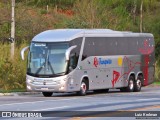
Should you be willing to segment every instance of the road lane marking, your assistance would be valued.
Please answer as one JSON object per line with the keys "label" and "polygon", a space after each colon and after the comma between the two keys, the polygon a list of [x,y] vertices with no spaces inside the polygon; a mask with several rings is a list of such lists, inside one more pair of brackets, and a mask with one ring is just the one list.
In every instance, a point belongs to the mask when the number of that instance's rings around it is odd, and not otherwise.
{"label": "road lane marking", "polygon": [[119,110],[122,111],[142,111],[149,110],[153,109],[160,108],[160,105],[150,105],[152,106],[142,107],[137,108],[133,109],[125,110]]}
{"label": "road lane marking", "polygon": [[125,110],[121,109],[123,110],[112,111],[114,112],[104,113],[94,114],[91,116],[89,115],[88,117],[86,114],[86,117],[78,117],[74,117],[70,119],[65,119],[68,120],[77,120],[77,118],[79,119],[78,120],[82,119],[80,120],[90,118],[104,117],[106,116],[109,117],[114,117],[114,116],[126,114],[125,111],[128,112],[138,111],[142,111],[154,109],[160,108],[160,105],[150,105],[152,106],[143,107],[139,108],[141,107],[135,109],[131,109]]}
{"label": "road lane marking", "polygon": [[49,110],[60,109],[65,108],[70,106],[61,106],[63,107],[59,107],[49,108],[42,109],[32,110],[33,111],[42,111]]}
{"label": "road lane marking", "polygon": [[1,106],[7,106],[12,105],[25,104],[32,104],[42,102],[46,102],[57,101],[70,100],[79,99],[77,98],[73,98],[71,99],[63,99],[59,100],[61,99],[57,100],[48,100],[40,101],[28,102],[14,103],[8,104],[4,104],[0,105]]}
{"label": "road lane marking", "polygon": [[[40,101],[26,102],[16,103],[4,104],[0,105],[0,107],[3,106],[17,105],[26,104],[31,104],[43,102],[50,102],[54,101],[52,102],[56,101],[60,102],[58,101],[65,101],[79,99],[90,99],[91,98],[92,99],[96,97],[94,96],[90,97],[78,97],[67,99],[63,99],[49,100]],[[160,99],[160,98],[150,98],[146,99],[138,99],[134,101],[145,101],[156,100]],[[109,103],[121,103],[130,102],[133,100],[124,100],[121,102],[116,102],[118,101],[114,102],[113,101],[111,102],[106,102]],[[105,96],[108,97],[112,97],[110,96]]]}
{"label": "road lane marking", "polygon": [[152,98],[148,99],[139,99],[135,101],[147,101],[154,100],[158,100],[159,99],[160,101],[160,98]]}
{"label": "road lane marking", "polygon": [[135,101],[147,101],[154,100],[158,100],[159,99],[160,101],[160,98],[150,98],[146,99],[139,99]]}
{"label": "road lane marking", "polygon": [[92,98],[94,97],[83,97],[79,98],[81,97],[77,97],[75,98],[68,99],[64,99],[50,100],[38,101],[30,102],[26,102],[16,103],[4,104],[0,105],[0,107],[3,106],[17,105],[24,104],[31,104],[43,102],[48,102],[57,101],[60,102],[58,101],[63,101],[67,100],[65,101],[70,100],[79,99]]}
{"label": "road lane marking", "polygon": [[[63,101],[67,100],[65,101],[70,100],[78,99],[91,98],[95,98],[93,97],[83,97],[79,98],[80,97],[76,98],[68,99],[64,99],[50,100],[38,101],[30,102],[26,102],[16,103],[4,104],[0,105],[0,107],[3,106],[17,105],[24,104],[31,104],[43,102],[47,102],[58,101]],[[148,99],[138,99],[134,101],[148,101],[153,100],[160,99],[160,98],[152,98]],[[121,103],[130,102],[133,100],[125,100],[121,102],[114,102],[117,103]],[[107,102],[110,103],[115,103],[113,102]]]}

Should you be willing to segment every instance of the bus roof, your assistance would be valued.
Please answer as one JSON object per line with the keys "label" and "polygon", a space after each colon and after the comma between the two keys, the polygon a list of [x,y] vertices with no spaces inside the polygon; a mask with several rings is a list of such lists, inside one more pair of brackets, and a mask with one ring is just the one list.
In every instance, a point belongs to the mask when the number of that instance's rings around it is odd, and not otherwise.
{"label": "bus roof", "polygon": [[58,42],[71,41],[72,39],[85,36],[86,37],[141,37],[139,36],[153,37],[153,35],[149,33],[135,33],[127,31],[116,31],[109,29],[57,29],[53,30],[48,30],[40,33],[33,38],[32,41],[37,42]]}

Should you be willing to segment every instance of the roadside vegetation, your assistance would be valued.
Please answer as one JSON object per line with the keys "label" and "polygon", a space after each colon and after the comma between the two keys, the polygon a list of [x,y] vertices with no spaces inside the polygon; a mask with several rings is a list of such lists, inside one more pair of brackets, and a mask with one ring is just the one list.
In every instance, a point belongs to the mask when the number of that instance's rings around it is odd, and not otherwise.
{"label": "roadside vegetation", "polygon": [[154,81],[154,85],[160,85],[160,81],[156,81],[155,83]]}
{"label": "roadside vegetation", "polygon": [[[16,38],[15,55],[14,60],[10,60],[10,43],[7,39],[10,37],[11,25],[11,1],[7,0],[1,0],[0,3],[0,65],[0,90],[25,89],[26,60],[22,61],[20,57],[20,50],[29,44],[31,40],[36,34],[48,29],[65,28],[104,28],[123,31],[127,31],[140,32],[141,10],[142,0],[80,0],[16,0],[16,6],[15,10],[16,16]],[[142,32],[148,32],[154,34],[156,45],[156,65],[155,80],[160,82],[160,0],[143,0],[142,19]]]}

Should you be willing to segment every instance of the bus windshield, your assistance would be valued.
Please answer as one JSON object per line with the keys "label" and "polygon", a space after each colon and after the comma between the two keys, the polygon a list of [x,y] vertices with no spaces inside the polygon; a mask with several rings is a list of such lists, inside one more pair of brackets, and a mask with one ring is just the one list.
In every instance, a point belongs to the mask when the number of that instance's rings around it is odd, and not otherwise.
{"label": "bus windshield", "polygon": [[29,75],[38,76],[54,76],[61,75],[65,74],[65,73],[67,69],[67,63],[65,59],[65,53],[68,48],[69,48],[69,44],[67,43],[37,43],[33,42],[35,43],[31,43],[30,50],[28,57],[28,65],[27,72]]}

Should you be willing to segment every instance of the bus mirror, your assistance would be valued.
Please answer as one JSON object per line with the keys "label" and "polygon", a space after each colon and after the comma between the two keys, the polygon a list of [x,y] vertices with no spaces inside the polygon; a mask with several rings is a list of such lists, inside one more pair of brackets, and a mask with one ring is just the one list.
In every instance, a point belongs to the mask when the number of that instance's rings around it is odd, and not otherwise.
{"label": "bus mirror", "polygon": [[21,57],[23,61],[24,59],[24,52],[30,47],[28,46],[24,48],[21,50]]}
{"label": "bus mirror", "polygon": [[69,59],[70,53],[73,49],[77,47],[77,45],[73,46],[72,46],[67,49],[65,54],[66,60],[67,62]]}

